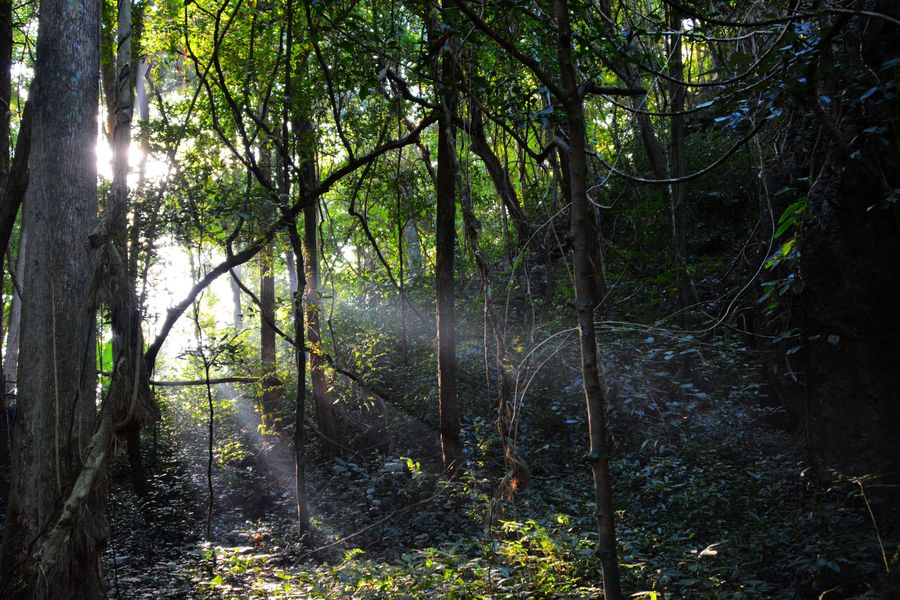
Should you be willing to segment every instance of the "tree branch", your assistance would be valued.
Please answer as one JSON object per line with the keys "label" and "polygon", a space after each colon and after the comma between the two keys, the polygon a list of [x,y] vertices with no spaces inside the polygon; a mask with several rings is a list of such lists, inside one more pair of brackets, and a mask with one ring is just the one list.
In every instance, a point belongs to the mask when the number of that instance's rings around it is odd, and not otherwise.
{"label": "tree branch", "polygon": [[562,91],[534,58],[525,55],[511,42],[500,35],[466,5],[464,0],[450,0],[450,3],[460,9],[474,26],[481,31],[488,37],[492,39],[512,56],[528,68],[553,95],[560,99],[564,98]]}
{"label": "tree branch", "polygon": [[343,166],[336,169],[291,206],[284,209],[282,216],[265,231],[257,241],[235,254],[229,253],[226,259],[217,265],[195,284],[181,302],[168,310],[166,317],[158,334],[145,353],[145,359],[149,373],[153,372],[159,351],[175,323],[203,290],[219,277],[234,267],[252,259],[268,241],[274,238],[277,233],[294,220],[305,207],[313,204],[317,198],[329,191],[342,178],[373,161],[387,152],[415,143],[423,130],[438,120],[438,114],[432,113],[424,118],[409,134],[381,145],[366,154],[347,161]]}

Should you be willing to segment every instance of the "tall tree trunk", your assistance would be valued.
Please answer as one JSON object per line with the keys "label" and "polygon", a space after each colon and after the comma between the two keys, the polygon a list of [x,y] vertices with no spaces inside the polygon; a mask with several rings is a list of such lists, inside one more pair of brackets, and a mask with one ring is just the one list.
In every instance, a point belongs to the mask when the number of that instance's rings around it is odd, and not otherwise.
{"label": "tall tree trunk", "polygon": [[[304,313],[305,270],[302,243],[298,233],[296,219],[286,224],[290,247],[287,253],[287,264],[290,280],[294,334],[294,354],[296,366],[296,380],[293,441],[295,461],[295,504],[299,529],[302,535],[310,529],[310,519],[306,487],[306,441],[305,428],[306,406],[306,374],[307,370]],[[292,180],[290,170],[292,146],[311,147],[312,129],[302,127],[308,122],[304,119],[306,104],[299,108],[294,105],[302,80],[306,74],[308,52],[295,63],[295,68],[290,65],[284,70],[284,87],[286,91],[282,108],[282,119],[279,190],[284,200],[291,197]],[[288,0],[286,7],[286,56],[294,57],[295,25],[294,0]],[[301,197],[305,197],[315,176],[314,164],[307,160],[307,164],[301,164],[301,175],[297,181],[296,189]],[[293,127],[293,133],[288,128],[289,122]]]}
{"label": "tall tree trunk", "polygon": [[[260,416],[265,431],[272,431],[278,426],[273,416],[282,396],[282,385],[277,376],[277,350],[275,329],[270,325],[275,323],[275,310],[276,306],[274,268],[274,242],[270,240],[264,244],[258,255],[260,315],[260,361],[262,372],[262,395],[260,405]],[[260,170],[268,177],[278,173],[281,162],[281,156],[276,156],[276,166],[273,170],[271,140],[265,139],[260,144]],[[273,220],[274,208],[266,204],[262,211],[262,221],[267,224]],[[265,121],[271,122],[266,106]],[[248,171],[247,177],[252,177]]]}
{"label": "tall tree trunk", "polygon": [[295,269],[298,276],[298,286],[294,291],[292,297],[296,365],[297,371],[294,425],[294,443],[296,483],[295,494],[298,524],[302,533],[308,531],[310,526],[310,518],[306,488],[306,438],[304,426],[306,410],[306,364],[303,295],[305,286],[304,273],[303,247],[295,224],[289,224],[289,235],[295,261]]}
{"label": "tall tree trunk", "polygon": [[131,140],[131,129],[133,110],[132,43],[131,0],[118,0],[118,24],[116,40],[116,70],[112,140],[113,170],[112,193],[106,209],[105,221],[110,229],[108,233],[120,254],[124,259],[127,255],[126,241],[127,233],[128,189],[127,179],[129,169],[128,152]]}
{"label": "tall tree trunk", "polygon": [[[305,259],[306,309],[307,342],[310,352],[310,371],[317,424],[324,437],[323,447],[330,455],[338,452],[337,439],[337,432],[331,400],[328,393],[324,370],[326,363],[322,355],[320,321],[318,295],[319,272],[318,267],[318,206],[314,204],[304,209],[304,246],[306,253]],[[305,177],[314,177],[315,167],[311,157],[304,157]]]}
{"label": "tall tree trunk", "polygon": [[261,366],[263,373],[263,386],[261,406],[261,417],[264,428],[268,431],[275,427],[274,414],[281,396],[281,384],[277,377],[276,333],[269,323],[275,323],[275,302],[274,259],[273,244],[269,241],[259,254],[260,292],[260,307],[262,315],[260,321],[260,350]]}
{"label": "tall tree trunk", "polygon": [[[129,193],[127,181],[129,170],[128,154],[130,145],[134,98],[132,66],[132,9],[131,0],[118,0],[116,47],[116,69],[114,93],[112,141],[113,173],[111,196],[106,208],[105,224],[110,242],[114,245],[124,264],[128,264],[128,231],[127,216],[129,201]],[[132,364],[142,359],[143,343],[135,344],[134,337],[140,337],[140,316],[135,312],[122,322],[123,327],[113,327],[113,364],[118,365],[122,359]],[[138,497],[146,497],[149,488],[140,450],[140,426],[136,421],[126,425],[125,429],[127,454],[133,488]],[[135,272],[130,272],[128,280],[131,285],[135,279]]]}
{"label": "tall tree trunk", "polygon": [[[397,153],[397,165],[395,181],[396,185],[396,213],[398,270],[398,282],[401,334],[401,345],[402,357],[404,366],[408,366],[409,352],[408,328],[406,308],[405,269],[404,252],[404,226],[406,219],[406,212],[403,207],[404,187],[402,183],[403,149],[399,149]],[[403,129],[398,128],[398,137]]]}
{"label": "tall tree trunk", "polygon": [[403,234],[405,241],[408,280],[414,280],[420,275],[422,267],[421,246],[416,222],[414,218],[409,218],[406,222],[403,228]]}
{"label": "tall tree trunk", "polygon": [[22,338],[16,428],[15,467],[0,564],[3,593],[5,598],[103,598],[98,556],[107,536],[102,489],[92,487],[72,526],[65,553],[48,553],[38,569],[33,552],[41,549],[49,523],[60,513],[65,496],[81,470],[82,457],[94,430],[96,415],[95,399],[94,316],[91,307],[92,255],[88,237],[96,222],[97,193],[95,148],[99,59],[99,4],[45,0],[40,7],[36,73],[30,96],[35,103],[32,134],[35,148],[30,160],[31,181],[23,215],[29,238],[23,286]]}
{"label": "tall tree trunk", "polygon": [[[666,157],[661,143],[653,128],[644,96],[631,96],[628,101],[635,112],[634,119],[637,134],[641,139],[651,171],[656,179],[665,179],[668,175]],[[624,62],[622,63],[611,63],[607,65],[620,77],[627,87],[638,88],[640,81],[640,76],[632,64]],[[609,24],[614,22],[609,0],[599,0],[598,5],[599,9]]]}
{"label": "tall tree trunk", "polygon": [[593,473],[598,531],[598,551],[603,573],[605,600],[621,600],[622,594],[619,577],[609,463],[609,445],[606,421],[606,399],[601,377],[594,318],[596,300],[593,296],[596,288],[592,257],[591,219],[587,194],[587,162],[585,148],[586,141],[583,102],[578,86],[572,55],[572,35],[567,0],[553,0],[558,29],[558,57],[565,96],[562,100],[570,135],[569,182],[571,189],[571,222],[570,237],[573,253],[575,304],[579,330],[582,361],[582,374],[587,410],[590,441],[589,460]]}
{"label": "tall tree trunk", "polygon": [[[337,454],[339,447],[336,442],[338,437],[333,408],[325,376],[325,364],[321,342],[321,333],[318,297],[319,271],[318,205],[317,201],[304,208],[304,233],[303,240],[305,273],[297,273],[298,278],[302,275],[305,279],[306,340],[309,350],[309,366],[317,426],[323,437],[323,449],[329,454]],[[298,189],[300,198],[306,198],[317,182],[316,146],[317,142],[315,126],[312,120],[313,106],[305,99],[293,112],[293,129],[299,166]],[[296,75],[301,82],[308,83],[308,54],[297,62]],[[309,28],[313,28],[312,22],[308,21]]]}
{"label": "tall tree trunk", "polygon": [[[10,157],[10,106],[12,94],[11,79],[12,55],[13,46],[12,27],[13,5],[12,0],[0,0],[0,190],[4,189],[9,175]],[[11,458],[11,430],[7,410],[6,393],[0,405],[0,499],[5,499],[8,491],[8,474]],[[0,256],[0,309],[4,306],[3,295],[4,286],[2,264],[4,264]],[[11,302],[10,319],[11,324],[17,305],[17,296],[14,292]],[[0,340],[2,338],[2,310],[0,310]],[[8,382],[4,387],[4,391],[9,392]],[[2,352],[0,352],[0,362],[2,362]]]}
{"label": "tall tree trunk", "polygon": [[[680,114],[685,108],[685,87],[675,81],[684,79],[681,30],[682,26],[681,13],[675,8],[670,6],[666,8],[669,29],[680,34],[667,37],[668,74],[671,79],[668,84],[670,118],[669,156],[667,161],[663,147],[653,128],[644,97],[632,96],[629,101],[635,113],[634,120],[652,173],[656,179],[679,178],[685,174],[684,134],[684,117]],[[676,308],[681,329],[686,330],[689,323],[687,308],[691,300],[691,286],[687,266],[686,207],[686,188],[684,183],[673,183],[667,188],[672,236],[673,259],[676,272]],[[609,64],[628,87],[637,88],[639,83],[639,76],[632,64]],[[601,0],[599,4],[600,10],[610,22],[612,18],[609,0]],[[685,374],[690,372],[690,354],[684,354],[682,367]]]}
{"label": "tall tree trunk", "polygon": [[431,5],[430,26],[428,34],[432,50],[440,55],[440,65],[434,67],[442,113],[439,120],[436,192],[437,213],[436,220],[436,273],[438,360],[438,398],[440,421],[440,435],[443,467],[452,474],[460,469],[463,456],[461,442],[457,390],[456,328],[454,300],[454,278],[456,199],[454,167],[455,147],[453,120],[457,104],[455,85],[457,74],[451,43],[442,39],[442,27],[436,5]]}
{"label": "tall tree trunk", "polygon": [[[687,266],[686,205],[686,188],[684,183],[671,183],[669,187],[670,212],[674,261],[676,272],[676,304],[681,330],[687,330],[689,323],[687,310],[690,303],[690,283]],[[685,175],[684,132],[684,120],[681,114],[685,107],[685,87],[675,81],[669,81],[670,112],[669,175],[673,180]],[[682,27],[682,18],[680,12],[673,7],[668,7],[669,29],[677,34],[670,37],[669,74],[672,79],[680,80],[684,78],[681,31]],[[690,354],[683,354],[683,368],[686,375],[690,370]]]}

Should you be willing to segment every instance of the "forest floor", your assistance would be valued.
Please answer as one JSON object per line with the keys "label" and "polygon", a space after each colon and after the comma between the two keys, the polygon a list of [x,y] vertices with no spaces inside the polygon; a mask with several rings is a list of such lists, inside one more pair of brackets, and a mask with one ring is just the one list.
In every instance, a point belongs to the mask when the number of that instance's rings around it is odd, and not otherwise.
{"label": "forest floor", "polygon": [[[594,550],[590,472],[582,459],[586,438],[576,354],[565,348],[550,358],[550,384],[533,383],[523,394],[518,441],[532,468],[531,486],[495,507],[492,528],[485,525],[503,468],[491,415],[492,399],[474,353],[462,347],[459,355],[471,364],[460,395],[469,398],[463,434],[469,464],[462,479],[447,483],[437,471],[437,435],[427,414],[393,404],[374,407],[392,438],[380,450],[329,460],[316,455],[308,478],[315,533],[302,539],[294,523],[293,464],[288,443],[259,433],[252,399],[230,389],[220,390],[211,538],[206,540],[206,435],[202,405],[166,399],[166,416],[148,450],[153,492],[143,511],[130,490],[122,459],[113,466],[109,511],[113,533],[103,559],[110,598],[596,598],[600,593],[599,566]],[[631,598],[876,598],[884,577],[883,551],[893,540],[877,538],[862,482],[829,473],[829,486],[818,486],[804,464],[802,436],[774,426],[773,411],[760,406],[766,392],[748,348],[665,342],[646,335],[620,334],[604,344],[612,403],[614,458],[612,463],[624,586]],[[678,383],[679,355],[693,355],[692,382]]]}

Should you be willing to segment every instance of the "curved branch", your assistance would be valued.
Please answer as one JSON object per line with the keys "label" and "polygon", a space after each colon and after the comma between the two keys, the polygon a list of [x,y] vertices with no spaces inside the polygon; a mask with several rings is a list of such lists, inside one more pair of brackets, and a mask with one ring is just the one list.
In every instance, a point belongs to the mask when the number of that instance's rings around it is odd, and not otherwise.
{"label": "curved branch", "polygon": [[460,9],[474,26],[504,49],[512,56],[528,68],[554,96],[560,99],[564,98],[562,91],[548,74],[534,58],[525,55],[510,41],[500,35],[466,5],[464,0],[450,0],[450,3]]}
{"label": "curved branch", "polygon": [[765,125],[767,119],[761,119],[750,131],[750,132],[740,139],[727,151],[718,159],[704,168],[696,172],[681,177],[673,178],[650,179],[631,175],[620,170],[600,157],[598,153],[594,152],[587,152],[588,155],[594,158],[614,174],[634,182],[645,184],[667,185],[686,182],[700,177],[712,171],[728,159],[747,142],[755,136]]}
{"label": "curved branch", "polygon": [[423,130],[438,120],[438,114],[429,114],[408,134],[377,147],[367,154],[348,161],[311,189],[293,205],[284,209],[281,217],[277,220],[254,242],[236,254],[230,253],[225,260],[215,267],[194,285],[182,301],[168,310],[166,318],[158,334],[145,353],[145,359],[149,373],[153,372],[160,349],[175,323],[199,295],[204,290],[219,277],[234,267],[250,260],[259,252],[263,245],[275,237],[278,232],[294,220],[305,207],[313,204],[317,198],[329,191],[342,178],[373,161],[387,152],[415,143]]}

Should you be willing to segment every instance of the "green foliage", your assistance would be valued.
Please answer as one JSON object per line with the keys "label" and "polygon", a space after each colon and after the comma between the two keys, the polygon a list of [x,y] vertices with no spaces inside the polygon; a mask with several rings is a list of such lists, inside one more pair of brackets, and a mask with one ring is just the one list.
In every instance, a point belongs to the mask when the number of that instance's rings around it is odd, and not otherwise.
{"label": "green foliage", "polygon": [[[790,296],[801,293],[803,289],[803,282],[798,276],[801,254],[799,241],[802,224],[806,213],[808,200],[806,196],[801,196],[785,208],[778,220],[773,236],[776,249],[764,264],[764,269],[777,277],[762,282],[763,293],[759,300],[764,306],[764,310],[771,318],[776,319],[785,312],[785,305]],[[790,193],[791,189],[787,188],[781,191],[775,196]]]}
{"label": "green foliage", "polygon": [[[515,440],[533,475],[532,486],[486,511],[506,468],[497,424],[497,374],[479,277],[458,213],[456,261],[460,411],[468,471],[457,482],[438,486],[433,266],[436,127],[344,176],[315,201],[320,214],[322,350],[335,364],[325,370],[345,455],[321,456],[315,429],[293,421],[296,377],[290,348],[281,346],[278,376],[287,383],[274,431],[254,427],[258,385],[216,388],[215,478],[220,539],[202,544],[189,506],[202,476],[207,412],[203,386],[158,391],[166,413],[161,432],[167,463],[154,466],[160,485],[153,502],[162,521],[184,532],[170,597],[449,598],[580,598],[600,595],[592,486],[582,456],[588,435],[571,301],[564,109],[550,91],[559,71],[556,28],[542,5],[480,5],[481,18],[548,74],[550,86],[452,8],[442,10],[435,24],[420,4],[243,2],[218,4],[162,1],[146,6],[142,40],[159,102],[139,135],[173,167],[171,178],[133,190],[142,256],[153,262],[153,244],[164,238],[203,255],[195,271],[206,272],[210,257],[251,244],[308,191],[299,181],[299,160],[314,156],[317,180],[399,135],[434,108],[403,98],[382,74],[390,67],[414,95],[436,102],[435,57],[458,49],[457,175],[480,222],[479,241],[516,379]],[[777,345],[798,335],[789,311],[803,286],[797,274],[810,207],[800,184],[776,194],[771,252],[765,219],[755,226],[771,173],[772,147],[789,145],[783,126],[815,117],[811,104],[867,109],[852,143],[882,151],[893,143],[885,119],[896,100],[896,61],[859,69],[843,53],[830,65],[817,49],[825,22],[799,17],[780,30],[780,6],[757,6],[746,19],[777,17],[770,28],[745,31],[694,17],[682,31],[690,87],[685,115],[670,115],[672,87],[666,83],[672,33],[663,2],[614,4],[610,23],[597,4],[571,4],[578,77],[598,85],[641,85],[649,92],[638,101],[588,93],[583,103],[591,162],[592,238],[601,248],[610,295],[598,318],[609,401],[611,454],[624,580],[635,598],[793,598],[863,594],[879,580],[878,549],[855,487],[845,481],[827,492],[813,490],[793,439],[763,424],[778,411],[761,408],[768,395],[758,355],[721,332],[752,312],[751,284],[762,264],[762,304]],[[667,147],[682,117],[688,173],[702,172],[759,123],[769,129],[687,186],[687,269],[696,297],[690,317],[699,333],[668,330],[677,304],[669,189],[616,176],[608,168],[646,178],[651,172],[635,110],[642,111],[660,147]],[[216,299],[207,294],[200,314],[205,346],[163,360],[156,376],[201,379],[205,359],[221,375],[258,375],[258,311],[247,302],[244,334],[214,321]],[[513,227],[484,164],[470,151],[473,108],[485,112],[486,135],[534,232],[526,249],[517,248]],[[291,461],[272,458],[297,427],[306,427],[309,489],[316,531],[301,538],[292,521]],[[824,82],[842,69],[851,75],[837,97],[811,89],[811,67]],[[279,283],[278,325],[291,330],[285,268],[279,258],[274,266]],[[278,187],[284,153],[294,160],[288,188]],[[892,209],[897,189],[872,200],[871,210]],[[706,7],[712,15],[732,20],[734,5]],[[100,364],[111,364],[111,344],[101,341]],[[113,3],[106,1],[105,33],[111,33]],[[243,281],[252,289],[259,272],[248,266]],[[690,379],[678,368],[686,357],[694,364]],[[15,9],[31,19],[32,4]],[[275,254],[286,247],[279,231]]]}

